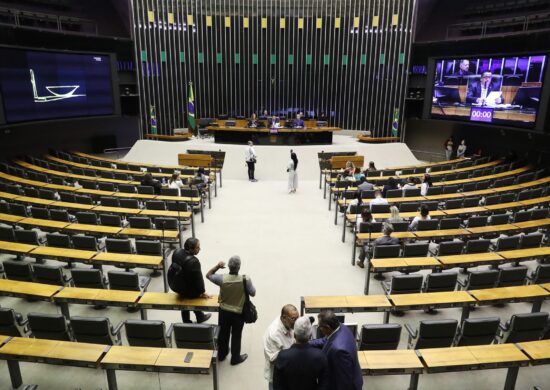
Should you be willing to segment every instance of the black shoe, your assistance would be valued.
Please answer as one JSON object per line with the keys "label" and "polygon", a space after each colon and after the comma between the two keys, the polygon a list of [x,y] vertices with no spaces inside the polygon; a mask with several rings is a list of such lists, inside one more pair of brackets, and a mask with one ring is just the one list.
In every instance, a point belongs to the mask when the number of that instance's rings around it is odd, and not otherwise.
{"label": "black shoe", "polygon": [[197,324],[199,324],[207,321],[211,318],[212,314],[210,313],[206,313],[208,314],[204,314],[198,317],[197,318]]}
{"label": "black shoe", "polygon": [[218,360],[220,362],[221,362],[225,360],[226,358],[226,356],[220,357],[219,355]]}
{"label": "black shoe", "polygon": [[247,354],[243,354],[239,356],[238,359],[234,360],[232,359],[230,363],[232,365],[237,365],[244,362],[248,357],[248,355]]}

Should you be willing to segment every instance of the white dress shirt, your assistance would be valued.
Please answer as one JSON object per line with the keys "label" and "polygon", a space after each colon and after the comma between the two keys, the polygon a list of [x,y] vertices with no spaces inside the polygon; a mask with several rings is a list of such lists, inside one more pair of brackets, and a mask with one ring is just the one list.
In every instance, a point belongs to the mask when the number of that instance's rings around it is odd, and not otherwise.
{"label": "white dress shirt", "polygon": [[387,205],[388,203],[388,201],[382,197],[377,197],[373,199],[368,203],[372,208],[372,205]]}
{"label": "white dress shirt", "polygon": [[267,329],[264,335],[264,348],[265,364],[264,375],[265,379],[272,383],[273,379],[273,372],[275,360],[276,360],[280,351],[290,348],[294,343],[294,338],[293,331],[286,328],[278,316],[270,325]]}

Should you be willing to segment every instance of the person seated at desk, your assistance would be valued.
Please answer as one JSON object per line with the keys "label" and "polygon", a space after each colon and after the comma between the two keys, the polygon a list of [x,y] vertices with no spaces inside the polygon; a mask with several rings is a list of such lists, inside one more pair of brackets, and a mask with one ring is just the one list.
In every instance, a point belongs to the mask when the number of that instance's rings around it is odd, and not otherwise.
{"label": "person seated at desk", "polygon": [[382,194],[380,190],[376,190],[375,193],[375,198],[370,201],[369,204],[372,210],[372,206],[375,205],[387,205],[388,203],[388,201],[382,197]]}
{"label": "person seated at desk", "polygon": [[366,172],[376,172],[377,170],[376,166],[375,165],[374,161],[370,161],[367,169]]}
{"label": "person seated at desk", "polygon": [[359,180],[360,183],[357,188],[359,192],[368,191],[374,190],[374,184],[369,182],[368,181],[363,175]]}
{"label": "person seated at desk", "polygon": [[392,190],[399,189],[399,185],[397,181],[394,177],[390,177],[386,185],[384,185],[382,194],[385,198],[388,190]]}
{"label": "person seated at desk", "polygon": [[[378,246],[395,245],[400,245],[400,239],[390,236],[393,232],[393,224],[385,222],[382,229],[383,236],[380,237],[375,240],[372,249]],[[362,251],[360,255],[360,259],[357,264],[360,268],[364,268],[364,262],[366,255],[370,249],[368,244],[364,246]],[[382,273],[378,273],[379,275]]]}
{"label": "person seated at desk", "polygon": [[298,113],[296,118],[293,122],[293,127],[296,128],[304,128],[304,121],[302,118],[303,114],[301,113],[302,112]]}
{"label": "person seated at desk", "polygon": [[158,180],[154,179],[151,173],[147,172],[148,173],[145,173],[141,181],[141,185],[144,186],[148,186],[153,187],[155,195],[160,195],[162,186],[160,182]]}
{"label": "person seated at desk", "polygon": [[251,128],[255,128],[259,127],[259,122],[257,118],[255,113],[253,113],[250,119],[249,119],[247,127]]}
{"label": "person seated at desk", "polygon": [[387,219],[386,222],[391,224],[394,223],[399,223],[404,221],[404,220],[400,215],[399,208],[394,205],[390,207],[390,218]]}
{"label": "person seated at desk", "polygon": [[264,110],[260,116],[260,120],[261,119],[265,120],[269,118],[270,115],[269,114],[267,110]]}
{"label": "person seated at desk", "polygon": [[[468,87],[466,99],[466,103],[475,104],[487,105],[488,104],[504,104],[504,100],[500,91],[497,86],[493,84],[492,79],[492,74],[489,70],[482,73],[482,74],[479,82],[472,82]],[[492,91],[501,95],[495,98],[490,100],[488,99]]]}
{"label": "person seated at desk", "polygon": [[423,204],[422,204],[420,208],[420,215],[415,217],[409,226],[409,230],[412,231],[416,231],[420,220],[431,220],[431,218],[429,214],[429,210],[427,206]]}
{"label": "person seated at desk", "polygon": [[271,128],[281,128],[279,118],[274,115],[268,120],[268,127]]}
{"label": "person seated at desk", "polygon": [[187,189],[191,188],[186,184],[188,183],[184,183],[180,176],[180,174],[178,171],[174,172],[169,180],[168,184],[168,188],[173,189],[177,189],[178,191],[178,196],[181,196],[181,189]]}
{"label": "person seated at desk", "polygon": [[412,189],[416,189],[417,187],[416,182],[416,178],[414,177],[409,177],[406,184],[402,187],[403,193],[404,194],[406,189],[407,190]]}

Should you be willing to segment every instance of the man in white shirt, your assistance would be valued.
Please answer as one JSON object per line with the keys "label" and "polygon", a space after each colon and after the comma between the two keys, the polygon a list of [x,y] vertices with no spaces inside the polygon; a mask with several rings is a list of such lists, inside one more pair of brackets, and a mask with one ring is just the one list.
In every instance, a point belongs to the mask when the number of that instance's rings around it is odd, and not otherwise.
{"label": "man in white shirt", "polygon": [[264,348],[265,364],[264,375],[269,383],[269,390],[273,390],[273,375],[274,365],[280,351],[290,348],[294,342],[294,338],[293,329],[295,321],[300,317],[297,309],[293,304],[288,304],[282,307],[280,318],[279,316],[273,321],[264,334]]}
{"label": "man in white shirt", "polygon": [[376,190],[375,193],[375,198],[370,201],[369,204],[372,209],[373,204],[374,205],[387,205],[388,203],[388,201],[382,197],[382,194],[380,190]]}
{"label": "man in white shirt", "polygon": [[257,182],[258,181],[254,178],[255,164],[257,160],[257,156],[253,147],[253,145],[252,141],[248,141],[248,144],[245,151],[245,160],[248,167],[248,173],[249,181],[253,182]]}

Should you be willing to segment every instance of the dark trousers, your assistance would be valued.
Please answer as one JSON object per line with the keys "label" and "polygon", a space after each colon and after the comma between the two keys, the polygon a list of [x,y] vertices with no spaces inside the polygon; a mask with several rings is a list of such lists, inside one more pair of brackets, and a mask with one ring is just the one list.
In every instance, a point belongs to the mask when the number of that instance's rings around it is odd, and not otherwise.
{"label": "dark trousers", "polygon": [[249,180],[255,179],[254,178],[255,164],[256,163],[247,161],[248,170],[248,174]]}
{"label": "dark trousers", "polygon": [[[191,311],[187,310],[182,310],[181,313],[182,321],[185,323],[191,323],[190,314]],[[200,311],[194,311],[197,321],[197,322],[201,322],[199,321],[204,318],[205,315],[204,312]]]}
{"label": "dark trousers", "polygon": [[223,359],[229,354],[229,340],[231,335],[231,347],[232,361],[237,361],[240,359],[241,351],[241,341],[244,324],[244,320],[242,314],[239,314],[219,309],[219,320],[220,332],[218,338],[218,353],[219,359]]}

